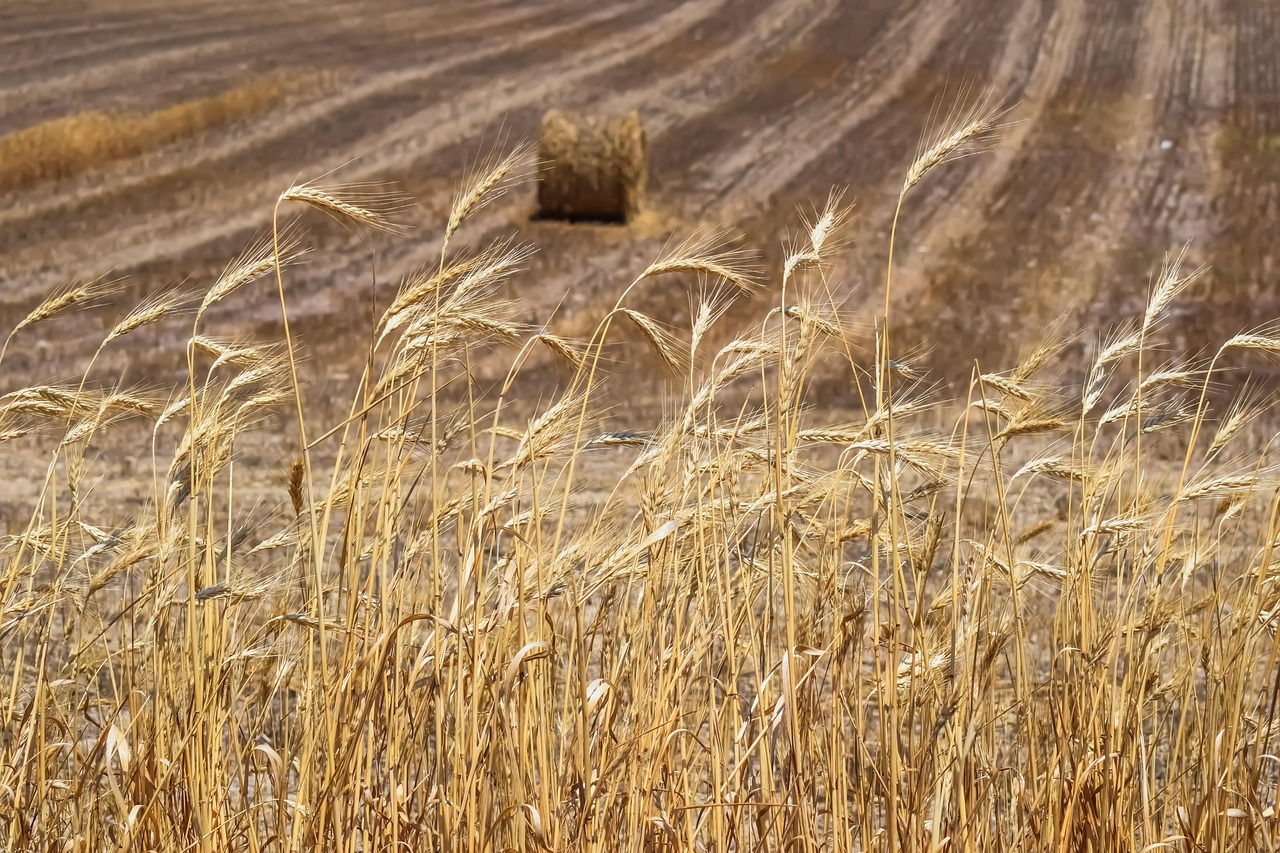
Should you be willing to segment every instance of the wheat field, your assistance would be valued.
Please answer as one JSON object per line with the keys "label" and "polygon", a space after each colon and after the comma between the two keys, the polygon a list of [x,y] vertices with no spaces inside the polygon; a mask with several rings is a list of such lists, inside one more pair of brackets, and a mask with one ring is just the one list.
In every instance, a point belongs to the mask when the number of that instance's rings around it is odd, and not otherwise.
{"label": "wheat field", "polygon": [[[170,389],[119,387],[91,361],[73,381],[27,386],[0,397],[0,441],[43,462],[28,514],[4,539],[0,587],[0,835],[10,850],[1029,851],[1277,850],[1277,793],[1280,492],[1266,426],[1270,398],[1237,382],[1240,361],[1280,354],[1275,326],[1245,329],[1202,357],[1171,358],[1162,323],[1201,273],[1173,254],[1151,284],[1144,311],[1105,330],[1052,329],[1007,370],[976,367],[959,397],[939,390],[910,363],[915,341],[893,339],[893,234],[879,317],[851,317],[828,280],[851,214],[840,193],[798,217],[779,269],[766,270],[712,233],[694,234],[637,272],[596,328],[579,340],[522,320],[516,305],[499,298],[535,249],[507,238],[472,248],[461,234],[470,217],[530,171],[525,148],[491,159],[449,209],[438,258],[404,279],[379,320],[344,416],[322,417],[297,375],[307,348],[289,332],[290,273],[309,248],[305,225],[323,213],[370,233],[395,229],[402,200],[381,187],[296,183],[278,196],[271,229],[207,288],[161,291],[115,319],[97,351],[129,347],[139,329],[167,323],[185,336],[180,382]],[[669,380],[661,411],[645,423],[620,422],[611,401],[610,341],[638,335]],[[898,208],[947,161],[982,147],[1003,113],[978,109],[941,128],[904,176]],[[71,282],[42,300],[6,338],[5,355],[30,347],[31,332],[112,297],[117,281]],[[205,317],[257,288],[279,300],[284,332],[279,340],[217,337]],[[138,514],[122,522],[98,490],[107,437],[146,459]],[[259,473],[247,448],[263,430],[288,430],[296,449],[269,500],[244,484]],[[810,370],[836,360],[862,416],[829,424]],[[561,363],[559,390],[530,409],[514,401],[535,355]],[[644,291],[680,288],[692,305],[687,329],[662,324],[644,311]],[[511,365],[498,388],[479,389],[469,366],[479,354],[497,352]],[[765,321],[728,329],[737,300],[771,300]],[[1083,363],[1078,336],[1100,340]]]}

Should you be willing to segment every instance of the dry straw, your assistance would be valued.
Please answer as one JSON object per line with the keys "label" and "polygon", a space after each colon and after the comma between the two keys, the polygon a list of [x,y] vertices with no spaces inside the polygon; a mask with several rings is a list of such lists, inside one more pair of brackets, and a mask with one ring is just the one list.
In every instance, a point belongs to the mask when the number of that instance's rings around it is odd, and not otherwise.
{"label": "dry straw", "polygon": [[[1230,339],[1208,368],[1169,360],[1159,328],[1189,277],[1172,261],[1133,322],[1103,336],[1097,359],[1081,363],[1056,330],[1016,365],[984,367],[964,400],[924,382],[892,393],[898,359],[845,346],[850,322],[826,288],[846,209],[832,196],[764,286],[744,254],[705,235],[664,254],[637,276],[585,342],[533,324],[499,295],[529,254],[508,241],[456,258],[448,252],[404,281],[368,344],[348,401],[305,404],[296,377],[297,340],[225,339],[194,325],[171,366],[182,379],[163,408],[150,393],[118,388],[92,361],[77,382],[33,381],[0,397],[9,532],[0,569],[0,835],[12,849],[447,850],[606,850],[1131,851],[1180,847],[1241,853],[1274,848],[1280,593],[1271,568],[1280,532],[1268,446],[1246,441],[1271,417],[1261,390],[1230,389],[1230,359],[1280,349],[1272,326]],[[612,322],[626,319],[679,381],[653,382],[654,406],[633,405],[635,384],[595,368]],[[273,270],[287,321],[289,266],[303,246],[289,238],[251,247],[209,291],[232,317],[249,280]],[[690,329],[663,326],[639,302],[640,284],[668,274],[690,279]],[[518,158],[493,158],[441,225],[451,235],[519,171]],[[386,213],[340,191],[305,183],[282,196],[372,228]],[[131,332],[186,308],[177,291],[155,295],[103,333],[120,347],[141,344]],[[970,120],[928,145],[907,186],[982,136]],[[96,300],[94,287],[70,286],[36,307],[23,328]],[[577,372],[529,371],[527,355],[541,346]],[[735,328],[729,303],[746,296],[775,301]],[[1225,395],[1232,395],[1211,441],[1196,438]]]}
{"label": "dry straw", "polygon": [[647,170],[647,141],[638,113],[613,116],[600,116],[551,110],[543,117],[538,153],[541,164],[538,198],[540,216],[551,219],[590,220],[609,222],[626,222],[635,218],[642,210]]}
{"label": "dry straw", "polygon": [[211,96],[180,102],[149,113],[125,112],[81,112],[18,130],[0,137],[0,192],[23,189],[44,181],[64,179],[109,162],[132,156],[265,111],[279,103],[291,87],[283,78],[250,81]]}

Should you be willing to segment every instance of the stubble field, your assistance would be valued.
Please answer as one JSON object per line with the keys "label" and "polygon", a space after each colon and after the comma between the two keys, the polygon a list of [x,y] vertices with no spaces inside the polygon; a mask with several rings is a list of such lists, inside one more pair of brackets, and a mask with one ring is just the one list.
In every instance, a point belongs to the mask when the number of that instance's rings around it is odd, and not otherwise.
{"label": "stubble field", "polygon": [[[377,240],[377,278],[386,288],[433,253],[434,227],[467,166],[500,134],[531,139],[547,107],[641,111],[652,139],[652,221],[625,233],[530,224],[531,194],[515,193],[471,227],[470,238],[516,229],[541,247],[520,294],[538,315],[565,299],[566,312],[589,311],[602,294],[657,255],[667,237],[710,224],[739,230],[772,257],[797,204],[821,201],[835,185],[857,201],[852,248],[837,277],[857,311],[873,300],[894,192],[936,105],[959,101],[962,86],[989,88],[1016,109],[995,153],[956,165],[906,211],[898,299],[946,365],[953,356],[1007,359],[1049,319],[1071,306],[1093,319],[1139,303],[1163,252],[1194,238],[1192,259],[1212,263],[1215,273],[1197,296],[1209,309],[1187,323],[1193,345],[1273,315],[1280,125],[1277,9],[1266,3],[1195,2],[839,2],[835,0],[636,2],[165,4],[9,4],[3,9],[0,135],[87,111],[124,109],[140,114],[269,82],[280,90],[175,138],[9,187],[0,220],[0,279],[6,316],[16,319],[50,287],[74,275],[129,274],[142,294],[184,277],[208,281],[262,227],[271,199],[291,182],[340,168],[339,180],[392,180],[420,204],[406,218],[416,228],[398,240]],[[368,331],[354,319],[371,317],[368,256],[354,238],[297,275],[300,322],[341,356]],[[272,323],[272,304],[267,295],[238,309],[246,322]]]}

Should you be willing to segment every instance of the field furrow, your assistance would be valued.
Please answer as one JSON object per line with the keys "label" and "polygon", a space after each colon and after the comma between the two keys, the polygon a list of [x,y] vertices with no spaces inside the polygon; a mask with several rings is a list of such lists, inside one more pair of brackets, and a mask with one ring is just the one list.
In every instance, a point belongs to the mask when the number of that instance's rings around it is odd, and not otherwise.
{"label": "field furrow", "polygon": [[[517,192],[470,225],[470,241],[515,228],[547,244],[526,294],[535,305],[564,304],[566,312],[590,315],[594,290],[659,249],[670,236],[706,224],[740,228],[776,262],[777,239],[801,205],[843,186],[860,205],[840,292],[877,291],[893,200],[921,139],[956,102],[988,93],[1011,108],[994,150],[941,168],[912,193],[902,213],[895,304],[933,338],[939,363],[953,341],[982,340],[991,359],[1007,359],[1034,330],[1069,304],[1104,313],[1136,304],[1164,251],[1198,235],[1193,257],[1221,265],[1213,292],[1233,323],[1276,266],[1269,226],[1280,203],[1279,33],[1273,4],[1208,0],[1091,3],[1080,0],[962,0],[846,3],[835,0],[709,0],[597,3],[586,0],[367,4],[300,0],[278,4],[149,4],[123,1],[86,10],[60,4],[9,4],[0,11],[0,133],[88,111],[128,109],[140,114],[267,79],[280,79],[281,95],[254,112],[11,191],[0,213],[0,296],[13,314],[60,280],[109,270],[137,275],[142,292],[189,272],[208,278],[266,221],[274,195],[295,178],[340,169],[341,180],[393,180],[419,200],[410,223],[432,235],[460,175],[495,138],[532,138],[548,106],[642,113],[651,140],[650,217],[627,232],[530,223],[530,191]],[[367,297],[358,257],[337,257],[364,239],[321,225],[335,258],[323,268],[296,272],[302,312],[318,323]],[[380,238],[380,275],[390,281],[430,255],[432,239]],[[247,304],[244,316],[269,321],[269,299]]]}

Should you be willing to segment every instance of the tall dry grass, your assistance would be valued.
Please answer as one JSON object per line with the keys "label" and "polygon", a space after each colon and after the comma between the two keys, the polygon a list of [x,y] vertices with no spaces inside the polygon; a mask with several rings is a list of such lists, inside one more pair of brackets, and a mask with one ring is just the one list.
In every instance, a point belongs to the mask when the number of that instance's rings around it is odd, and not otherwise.
{"label": "tall dry grass", "polygon": [[[1089,364],[1065,364],[1056,332],[1007,370],[976,369],[963,399],[938,399],[879,343],[856,340],[828,281],[847,211],[835,195],[787,254],[765,322],[725,335],[726,308],[764,283],[740,255],[696,239],[641,271],[586,342],[527,327],[497,294],[531,250],[506,239],[477,250],[448,249],[405,281],[384,315],[345,419],[318,424],[296,380],[297,341],[222,341],[204,332],[202,307],[272,278],[288,312],[287,262],[304,250],[296,231],[256,244],[202,297],[160,296],[123,317],[103,345],[120,346],[145,323],[190,323],[186,383],[165,398],[113,387],[90,368],[79,385],[18,388],[0,399],[0,437],[43,438],[48,472],[27,524],[5,539],[0,584],[0,834],[10,849],[265,850],[1121,851],[1276,850],[1280,572],[1273,563],[1280,505],[1270,446],[1254,441],[1270,400],[1243,388],[1227,406],[1237,356],[1280,351],[1272,328],[1229,339],[1209,360],[1170,361],[1160,338],[1162,316],[1195,273],[1173,258],[1152,286],[1148,312],[1104,336]],[[637,330],[676,381],[652,423],[610,422],[605,347],[620,330]],[[108,428],[155,459],[148,508],[128,524],[107,524],[85,476]],[[237,450],[267,413],[293,410],[302,439],[273,509],[249,504]],[[283,193],[279,210],[307,204],[372,227],[393,224],[370,199],[308,184]],[[809,387],[814,363],[834,355],[847,363],[846,404],[862,414],[829,424]],[[562,392],[524,418],[513,407],[533,354],[564,361]],[[671,329],[644,312],[646,288],[679,286],[696,300],[690,329]],[[497,347],[511,350],[510,373],[494,395],[473,388],[469,360]],[[66,288],[31,314],[48,324],[98,291]],[[610,471],[605,492],[581,489]]]}

